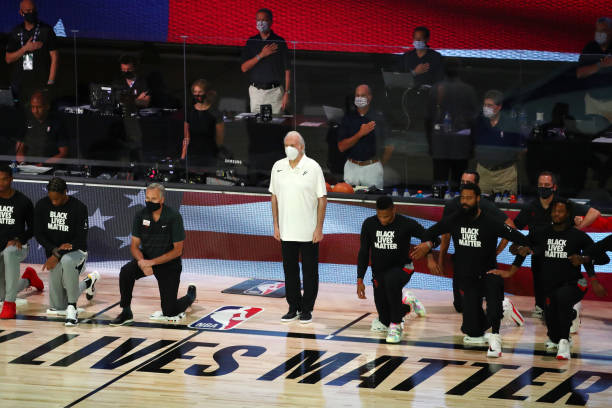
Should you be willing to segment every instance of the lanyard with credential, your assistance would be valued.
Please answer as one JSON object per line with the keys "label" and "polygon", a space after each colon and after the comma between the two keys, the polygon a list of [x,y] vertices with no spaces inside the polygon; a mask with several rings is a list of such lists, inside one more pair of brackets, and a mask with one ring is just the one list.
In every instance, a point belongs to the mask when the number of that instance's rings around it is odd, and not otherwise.
{"label": "lanyard with credential", "polygon": [[[32,51],[23,55],[23,71],[32,71],[34,68],[34,55]],[[41,24],[37,23],[34,32],[33,36],[31,38],[33,42],[37,41],[40,35],[40,25]],[[24,40],[25,34],[23,29],[18,35],[20,40],[21,47],[25,46]]]}

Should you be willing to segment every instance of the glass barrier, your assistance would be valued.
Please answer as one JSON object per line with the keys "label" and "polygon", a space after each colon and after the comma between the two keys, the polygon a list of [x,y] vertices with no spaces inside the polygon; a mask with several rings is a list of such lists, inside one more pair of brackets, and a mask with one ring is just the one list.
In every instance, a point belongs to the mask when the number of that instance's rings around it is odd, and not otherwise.
{"label": "glass barrier", "polygon": [[482,189],[497,201],[514,202],[536,192],[538,174],[546,169],[558,176],[559,190],[565,195],[612,203],[609,193],[612,160],[609,101],[610,85],[601,74],[581,69],[575,56],[528,52],[470,54],[442,50],[442,58],[431,49],[421,55],[411,47],[266,41],[256,39],[179,36],[174,43],[122,42],[87,39],[87,32],[72,31],[58,43],[61,56],[56,83],[25,91],[15,106],[2,103],[4,146],[2,159],[32,167],[22,167],[23,172],[42,172],[116,180],[151,180],[180,183],[268,187],[273,162],[284,157],[283,137],[291,130],[297,130],[305,140],[307,154],[322,166],[329,184],[343,190],[347,181],[355,192],[380,191],[400,197],[429,196],[444,198],[457,193],[462,170],[478,170]]}

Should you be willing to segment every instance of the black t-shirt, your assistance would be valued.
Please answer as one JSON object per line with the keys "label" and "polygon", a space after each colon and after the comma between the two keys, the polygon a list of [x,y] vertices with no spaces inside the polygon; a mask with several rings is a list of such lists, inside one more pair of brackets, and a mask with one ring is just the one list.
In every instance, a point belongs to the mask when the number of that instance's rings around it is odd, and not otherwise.
{"label": "black t-shirt", "polygon": [[347,157],[355,160],[362,161],[373,159],[377,157],[377,140],[384,146],[387,130],[386,122],[382,113],[374,111],[370,108],[367,113],[363,116],[357,111],[351,111],[344,116],[338,129],[338,141],[344,140],[353,136],[360,130],[361,125],[372,121],[376,122],[375,129],[367,135],[363,137],[353,146],[345,152]]}
{"label": "black t-shirt", "polygon": [[43,123],[35,119],[30,115],[27,121],[25,134],[21,140],[25,146],[25,151],[27,156],[36,157],[49,158],[58,154],[60,147],[67,147],[69,143],[66,135],[66,131],[60,119],[50,115]]}
{"label": "black t-shirt", "polygon": [[[547,226],[552,223],[551,213],[552,209],[550,205],[546,210],[542,206],[539,198],[536,198],[527,204],[519,213],[514,220],[514,223],[517,229],[522,229],[528,226],[531,229]],[[585,216],[591,207],[572,202],[571,207],[570,219],[573,223],[573,218],[577,216]]]}
{"label": "black t-shirt", "polygon": [[475,220],[466,214],[457,212],[449,217],[444,218],[426,231],[425,240],[430,240],[444,233],[450,233],[455,247],[454,266],[455,272],[460,279],[465,280],[480,279],[490,270],[497,268],[496,253],[498,237],[504,238],[522,245],[529,245],[528,239],[518,231],[509,226],[502,221],[483,211]]}
{"label": "black t-shirt", "polygon": [[415,87],[419,87],[422,85],[432,85],[442,80],[444,76],[443,67],[443,58],[440,53],[432,49],[429,48],[422,58],[419,57],[414,49],[405,53],[400,56],[399,70],[403,72],[410,72],[415,69],[417,65],[426,63],[430,64],[428,71],[422,74],[414,76]]}
{"label": "black t-shirt", "polygon": [[[51,256],[52,250],[58,247],[64,243],[68,243],[72,244],[72,251],[78,250],[87,251],[88,215],[87,207],[81,201],[71,196],[64,205],[57,207],[53,205],[48,197],[44,197],[37,202],[34,211],[34,235],[39,244],[44,247],[47,257]],[[71,251],[60,251],[60,253],[66,253]]]}
{"label": "black t-shirt", "polygon": [[[371,263],[373,275],[383,274],[393,267],[401,267],[412,262],[409,256],[411,241],[412,236],[422,239],[425,232],[424,227],[414,220],[399,214],[396,214],[394,221],[388,225],[383,226],[376,216],[369,217],[362,224],[360,243],[360,249],[358,255],[358,278],[363,278],[366,272],[371,255]],[[437,240],[433,244],[435,245],[439,244]]]}
{"label": "black t-shirt", "polygon": [[[612,100],[612,67],[601,67],[598,72],[587,77],[581,79],[585,88],[593,98],[601,100]],[[579,66],[593,65],[600,61],[603,57],[612,55],[612,49],[604,50],[601,47],[597,42],[591,40],[584,48],[581,53],[579,60]]]}
{"label": "black t-shirt", "polygon": [[[173,243],[185,240],[185,231],[181,214],[172,208],[165,205],[162,205],[162,212],[158,221],[154,221],[151,213],[145,208],[139,211],[135,216],[132,229],[132,236],[141,239],[141,249],[145,259],[153,259],[173,250]],[[171,262],[181,261],[179,257],[170,261]]]}
{"label": "black t-shirt", "polygon": [[15,190],[13,197],[6,199],[0,197],[0,248],[5,248],[8,241],[12,240],[17,237],[22,244],[26,244],[29,239],[33,237],[33,204],[30,199],[19,191]]}
{"label": "black t-shirt", "polygon": [[290,69],[289,52],[285,40],[271,31],[267,39],[263,39],[260,34],[256,34],[248,39],[242,53],[242,63],[253,58],[262,51],[263,47],[269,44],[275,43],[279,46],[277,52],[261,59],[248,73],[251,83],[265,85],[274,83],[278,85],[285,85],[285,71]]}
{"label": "black t-shirt", "polygon": [[[538,262],[539,269],[544,289],[547,292],[571,282],[575,282],[583,277],[580,271],[580,267],[574,267],[568,258],[571,255],[582,255],[586,249],[593,245],[592,239],[584,232],[572,227],[570,227],[562,231],[556,231],[551,225],[531,230],[529,235],[530,245],[536,256],[533,258],[533,262]],[[592,264],[585,264],[585,269],[590,276],[594,276],[594,270]],[[524,258],[518,255],[513,264],[517,266],[521,265]]]}
{"label": "black t-shirt", "polygon": [[222,115],[216,109],[210,108],[206,110],[197,110],[193,105],[188,109],[186,122],[189,124],[190,140],[188,150],[188,155],[193,164],[201,163],[206,165],[206,161],[217,156],[218,151],[218,147],[216,143],[216,125],[223,122]]}
{"label": "black t-shirt", "polygon": [[[492,202],[485,198],[481,197],[480,203],[480,207],[483,213],[486,213],[494,217],[497,221],[505,222],[508,217],[505,213]],[[446,202],[443,211],[443,218],[448,217],[454,214],[462,211],[462,207],[460,201],[460,197],[456,196],[451,200]]]}
{"label": "black t-shirt", "polygon": [[43,42],[43,46],[39,49],[33,52],[34,61],[33,70],[23,70],[23,57],[16,61],[12,65],[12,78],[11,85],[13,89],[18,90],[25,86],[33,87],[37,87],[45,85],[49,78],[51,62],[50,51],[57,50],[56,37],[52,27],[43,22],[39,22],[32,30],[26,30],[23,23],[13,28],[9,35],[6,48],[6,52],[15,52],[25,45],[30,38],[34,36],[34,41],[39,41]]}

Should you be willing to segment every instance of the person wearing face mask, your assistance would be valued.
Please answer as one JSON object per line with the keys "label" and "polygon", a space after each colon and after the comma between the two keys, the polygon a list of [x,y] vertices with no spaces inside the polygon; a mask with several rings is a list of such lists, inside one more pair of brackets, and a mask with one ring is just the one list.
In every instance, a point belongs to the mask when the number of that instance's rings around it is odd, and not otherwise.
{"label": "person wearing face mask", "polygon": [[163,185],[156,183],[147,185],[145,196],[145,207],[136,214],[133,224],[130,251],[134,259],[121,268],[119,277],[120,301],[121,313],[111,321],[110,326],[121,326],[131,324],[134,318],[131,308],[132,294],[134,286],[136,280],[149,276],[154,275],[158,283],[161,303],[161,312],[156,312],[150,317],[161,320],[179,320],[196,299],[196,288],[195,284],[189,284],[186,296],[177,299],[182,267],[181,257],[183,252],[185,233],[182,216],[179,212],[165,204],[165,189]]}
{"label": "person wearing face mask", "polygon": [[[497,268],[496,251],[498,238],[503,238],[523,246],[528,250],[529,242],[523,234],[480,209],[481,196],[479,187],[471,183],[461,185],[460,198],[462,210],[449,217],[444,218],[426,231],[423,238],[423,242],[415,247],[410,254],[413,260],[422,259],[430,250],[435,238],[445,233],[451,233],[455,249],[454,265],[460,287],[464,294],[462,301],[463,320],[461,330],[466,335],[463,340],[464,344],[490,344],[486,356],[496,358],[502,356],[502,340],[500,334],[500,326],[503,315],[504,283],[502,277],[487,273]],[[483,308],[483,296],[486,300],[486,314]],[[484,334],[491,327],[491,333]]]}
{"label": "person wearing face mask", "polygon": [[181,159],[189,158],[189,166],[207,166],[215,164],[219,149],[223,145],[224,135],[224,125],[223,118],[220,112],[213,107],[216,100],[216,92],[210,88],[210,84],[205,79],[198,79],[191,86],[192,99],[192,104],[187,113],[184,125],[184,135],[181,155]]}
{"label": "person wearing face mask", "polygon": [[585,113],[600,115],[606,118],[612,123],[612,18],[606,17],[600,17],[596,23],[594,40],[588,43],[582,51],[579,60],[579,66],[576,71],[577,78],[581,80],[587,92],[585,96]]}
{"label": "person wearing face mask", "polygon": [[19,14],[23,18],[24,22],[13,29],[9,35],[6,47],[5,59],[7,64],[12,65],[11,89],[14,97],[23,103],[27,102],[34,90],[51,87],[55,83],[58,67],[58,61],[59,57],[57,49],[56,38],[52,27],[39,20],[36,4],[31,0],[22,0],[20,4]]}
{"label": "person wearing face mask", "polygon": [[[372,100],[372,91],[368,85],[363,84],[356,87],[354,103],[356,110],[348,113],[344,116],[338,129],[338,149],[346,154],[347,158],[344,168],[344,180],[351,185],[376,186],[379,190],[384,188],[383,166],[390,158],[394,147],[386,143],[387,127],[382,113],[374,111],[371,106]],[[378,157],[378,145],[385,146],[380,161]]]}
{"label": "person wearing face mask", "polygon": [[[524,206],[514,220],[515,227],[520,230],[529,227],[529,230],[549,225],[552,221],[551,214],[551,203],[557,195],[556,192],[558,188],[556,177],[554,174],[548,171],[544,171],[539,174],[537,181],[537,187],[538,197]],[[532,313],[533,317],[542,318],[545,307],[545,293],[543,292],[542,275],[539,266],[541,261],[536,253],[532,258],[532,264],[531,268],[533,276],[533,280],[535,301],[535,307]],[[571,221],[575,228],[583,230],[592,224],[601,214],[597,209],[576,203],[574,203],[570,209]]]}
{"label": "person wearing face mask", "polygon": [[134,56],[128,55],[122,55],[119,59],[119,63],[120,69],[119,74],[119,78],[114,81],[113,86],[113,90],[119,94],[121,99],[121,103],[125,105],[128,110],[135,108],[139,109],[151,106],[152,97],[149,86],[146,80],[138,74],[138,61]]}
{"label": "person wearing face mask", "polygon": [[420,26],[413,29],[413,49],[401,55],[399,65],[401,72],[410,72],[414,76],[415,88],[419,88],[424,85],[430,86],[442,80],[444,76],[443,67],[443,58],[440,53],[430,48],[428,44],[430,37],[430,30],[426,27]]}
{"label": "person wearing face mask", "polygon": [[488,90],[484,96],[482,114],[478,119],[474,128],[475,150],[475,156],[477,163],[477,171],[480,175],[480,187],[483,193],[494,194],[498,192],[502,193],[508,191],[514,194],[518,194],[518,178],[517,163],[522,150],[520,146],[520,134],[515,125],[515,121],[502,113],[503,95],[499,90]]}
{"label": "person wearing face mask", "polygon": [[[323,238],[323,226],[327,201],[325,181],[321,168],[317,162],[305,155],[305,144],[301,135],[295,131],[290,131],[284,139],[286,158],[277,161],[272,168],[269,189],[271,196],[271,205],[273,218],[274,238],[281,243],[282,256],[285,279],[286,299],[289,306],[288,312],[282,316],[281,321],[287,322],[299,319],[302,324],[310,323],[318,291],[318,264],[319,244]],[[300,288],[300,267],[299,262],[300,254],[302,259],[303,295]]]}
{"label": "person wearing face mask", "polygon": [[278,114],[287,109],[290,101],[291,79],[289,52],[285,40],[272,31],[271,26],[273,21],[272,12],[264,8],[257,11],[256,16],[256,26],[258,33],[248,39],[242,53],[242,60],[241,69],[243,73],[249,73],[249,79],[250,83],[249,90],[251,112],[259,112],[262,104],[272,104],[272,114]]}

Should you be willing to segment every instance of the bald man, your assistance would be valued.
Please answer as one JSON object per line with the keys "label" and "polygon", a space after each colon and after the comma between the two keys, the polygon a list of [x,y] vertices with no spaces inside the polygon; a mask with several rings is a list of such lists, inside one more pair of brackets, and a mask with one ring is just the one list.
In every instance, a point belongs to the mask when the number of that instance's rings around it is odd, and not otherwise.
{"label": "bald man", "polygon": [[[351,185],[375,186],[379,189],[383,189],[383,166],[389,159],[393,150],[393,146],[385,143],[387,131],[383,115],[379,112],[375,112],[371,109],[372,97],[371,88],[365,84],[356,86],[354,104],[357,109],[345,115],[338,130],[338,149],[347,154],[347,160],[344,167],[344,180]],[[378,154],[378,143],[384,147],[381,160]]]}
{"label": "bald man", "polygon": [[68,154],[68,142],[65,131],[60,120],[50,115],[50,107],[48,98],[44,92],[37,91],[32,96],[30,100],[30,111],[27,120],[27,129],[24,136],[17,142],[16,149],[16,159],[19,163],[26,162],[50,165],[57,163]]}
{"label": "bald man", "polygon": [[[291,130],[284,139],[286,158],[277,161],[272,168],[270,186],[274,233],[274,238],[281,243],[284,275],[285,277],[286,299],[289,305],[289,310],[281,319],[284,323],[298,319],[303,324],[312,322],[312,312],[318,292],[318,263],[319,243],[323,238],[323,225],[326,207],[326,188],[322,170],[318,163],[305,155],[305,144],[301,134]],[[301,254],[304,295],[300,290],[300,269],[299,260]]]}
{"label": "bald man", "polygon": [[15,27],[10,33],[7,43],[5,57],[6,63],[12,66],[11,87],[14,97],[24,103],[28,101],[34,90],[54,85],[58,67],[58,54],[55,35],[52,27],[38,19],[37,8],[33,0],[22,0],[20,4],[19,13],[25,22]]}

